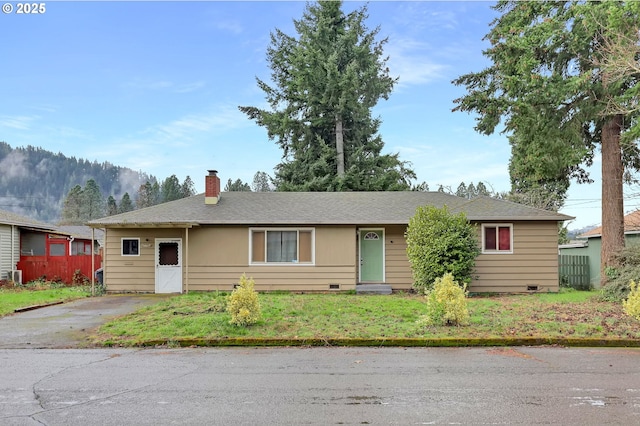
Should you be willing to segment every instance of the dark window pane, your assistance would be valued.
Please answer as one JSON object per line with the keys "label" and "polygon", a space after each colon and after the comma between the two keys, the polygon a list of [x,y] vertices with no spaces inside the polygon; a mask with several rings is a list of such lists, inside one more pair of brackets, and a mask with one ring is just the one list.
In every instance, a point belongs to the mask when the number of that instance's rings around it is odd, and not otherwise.
{"label": "dark window pane", "polygon": [[138,255],[139,253],[139,241],[136,239],[132,239],[130,240],[123,240],[122,243],[122,254],[125,255]]}
{"label": "dark window pane", "polygon": [[50,256],[65,256],[65,252],[66,244],[64,243],[51,243],[49,246]]}
{"label": "dark window pane", "polygon": [[45,256],[45,246],[46,238],[45,234],[39,233],[23,233],[21,236],[21,254],[29,256]]}
{"label": "dark window pane", "polygon": [[499,250],[502,250],[507,251],[511,250],[510,244],[511,242],[510,232],[510,228],[508,227],[500,227],[499,230]]}
{"label": "dark window pane", "polygon": [[167,242],[165,243],[159,243],[159,265],[167,266],[168,265],[178,265],[178,242]]}
{"label": "dark window pane", "polygon": [[496,250],[496,228],[494,227],[485,227],[484,229],[485,234],[484,245],[485,243],[484,249],[487,250]]}

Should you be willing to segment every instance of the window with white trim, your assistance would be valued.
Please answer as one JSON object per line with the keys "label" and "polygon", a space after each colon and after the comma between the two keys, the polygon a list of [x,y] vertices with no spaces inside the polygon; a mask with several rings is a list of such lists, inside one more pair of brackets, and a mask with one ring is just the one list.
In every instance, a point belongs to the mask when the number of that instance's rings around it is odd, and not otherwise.
{"label": "window with white trim", "polygon": [[513,253],[513,224],[482,224],[482,253]]}
{"label": "window with white trim", "polygon": [[122,238],[121,243],[121,256],[139,256],[139,246],[140,238]]}
{"label": "window with white trim", "polygon": [[250,251],[251,255],[250,264],[313,264],[314,260],[314,229],[306,228],[286,228],[282,229],[250,229]]}

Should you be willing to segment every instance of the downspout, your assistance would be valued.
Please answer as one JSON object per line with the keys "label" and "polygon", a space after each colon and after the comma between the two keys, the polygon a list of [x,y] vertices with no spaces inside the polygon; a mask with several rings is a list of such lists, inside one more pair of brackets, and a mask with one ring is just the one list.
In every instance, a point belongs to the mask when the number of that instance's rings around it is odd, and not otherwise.
{"label": "downspout", "polygon": [[15,225],[11,225],[11,242],[10,240],[11,248],[10,250],[11,254],[11,268],[9,269],[13,270],[17,269],[17,265],[15,261],[15,248],[14,243],[16,226]]}
{"label": "downspout", "polygon": [[95,240],[95,228],[92,227],[91,240],[91,295],[95,297],[95,258],[94,249],[95,243],[94,238]]}
{"label": "downspout", "polygon": [[71,236],[68,238],[69,244],[69,251],[68,255],[71,256],[72,254],[72,244],[75,239],[75,237]]}
{"label": "downspout", "polygon": [[189,255],[188,257],[189,249],[188,251],[189,245],[189,228],[187,228],[189,227],[185,228],[185,246],[184,250],[185,256],[185,280],[186,292],[188,295],[189,291]]}

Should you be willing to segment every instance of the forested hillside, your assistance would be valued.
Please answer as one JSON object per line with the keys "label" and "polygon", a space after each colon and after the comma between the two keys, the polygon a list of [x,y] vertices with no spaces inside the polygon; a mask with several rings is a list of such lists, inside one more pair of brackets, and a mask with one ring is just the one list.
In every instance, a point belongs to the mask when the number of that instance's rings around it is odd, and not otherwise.
{"label": "forested hillside", "polygon": [[119,200],[127,191],[132,197],[148,181],[155,183],[156,178],[145,173],[114,165],[107,162],[99,163],[73,157],[67,157],[61,153],[55,153],[31,146],[15,148],[4,142],[0,142],[0,209],[10,211],[45,222],[55,223],[59,221],[64,200],[71,188],[77,185],[84,186],[89,179],[94,179],[105,198],[110,195]]}

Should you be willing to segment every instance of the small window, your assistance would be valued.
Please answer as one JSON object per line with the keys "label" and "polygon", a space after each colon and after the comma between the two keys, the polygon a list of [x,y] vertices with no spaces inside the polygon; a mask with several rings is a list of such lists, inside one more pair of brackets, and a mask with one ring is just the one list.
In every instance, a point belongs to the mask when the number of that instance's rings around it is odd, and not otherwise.
{"label": "small window", "polygon": [[66,244],[64,243],[50,243],[49,248],[49,252],[50,256],[65,256],[65,252]]}
{"label": "small window", "polygon": [[482,224],[482,248],[483,253],[512,253],[512,247],[513,243],[512,238],[512,224]]}
{"label": "small window", "polygon": [[122,238],[122,256],[139,256],[139,238]]}
{"label": "small window", "polygon": [[158,264],[164,266],[175,266],[179,265],[179,244],[176,242],[163,242],[159,243],[158,250]]}
{"label": "small window", "polygon": [[91,244],[84,241],[72,241],[71,244],[71,254],[74,255],[90,255],[91,253]]}
{"label": "small window", "polygon": [[313,263],[313,231],[309,229],[289,229],[281,230],[253,229],[251,232],[251,264],[264,263],[298,263],[309,264]]}
{"label": "small window", "polygon": [[379,240],[380,238],[377,232],[369,232],[365,234],[364,239],[365,240]]}
{"label": "small window", "polygon": [[21,234],[21,254],[28,256],[45,256],[46,237],[45,234],[37,233],[26,232]]}

